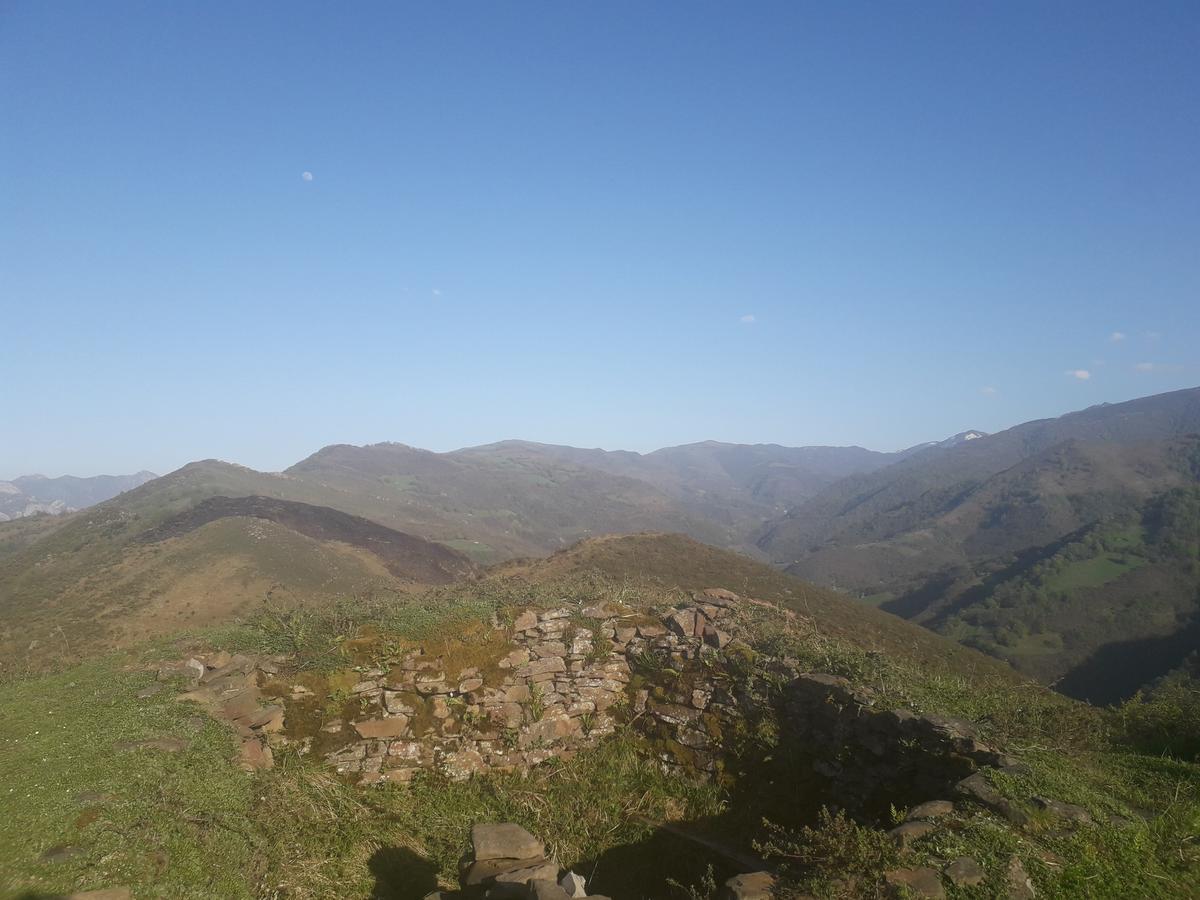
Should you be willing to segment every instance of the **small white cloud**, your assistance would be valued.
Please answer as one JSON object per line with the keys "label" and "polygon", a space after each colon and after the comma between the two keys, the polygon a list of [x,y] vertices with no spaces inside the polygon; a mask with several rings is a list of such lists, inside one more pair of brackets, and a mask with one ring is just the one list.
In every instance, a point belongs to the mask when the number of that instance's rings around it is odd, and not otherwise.
{"label": "small white cloud", "polygon": [[757,320],[755,314],[745,314],[740,317],[739,321],[743,324],[754,324]]}
{"label": "small white cloud", "polygon": [[306,182],[312,182],[314,177],[312,171],[304,171],[301,175],[302,180]]}
{"label": "small white cloud", "polygon": [[1118,331],[1113,331],[1108,340],[1113,343],[1118,343],[1125,340],[1127,336],[1124,332]]}
{"label": "small white cloud", "polygon": [[431,294],[436,297],[440,297],[442,292],[439,288],[433,288]]}
{"label": "small white cloud", "polygon": [[1073,370],[1068,370],[1065,374],[1078,380],[1084,381],[1090,379],[1091,375],[1091,371],[1084,369],[1075,369]]}
{"label": "small white cloud", "polygon": [[1134,370],[1140,372],[1150,372],[1155,370],[1156,366],[1153,362],[1141,362],[1134,365]]}
{"label": "small white cloud", "polygon": [[997,387],[991,386],[985,386],[980,389],[980,393],[986,396],[997,396],[1000,392]]}

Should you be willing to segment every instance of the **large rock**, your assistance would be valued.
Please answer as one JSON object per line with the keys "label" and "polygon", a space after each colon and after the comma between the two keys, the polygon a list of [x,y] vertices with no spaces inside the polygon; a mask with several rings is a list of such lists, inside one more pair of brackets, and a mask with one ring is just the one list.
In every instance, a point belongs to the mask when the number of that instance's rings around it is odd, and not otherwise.
{"label": "large rock", "polygon": [[544,856],[545,849],[543,844],[521,826],[513,823],[477,824],[472,827],[471,838],[474,859],[478,861],[500,859],[527,859]]}

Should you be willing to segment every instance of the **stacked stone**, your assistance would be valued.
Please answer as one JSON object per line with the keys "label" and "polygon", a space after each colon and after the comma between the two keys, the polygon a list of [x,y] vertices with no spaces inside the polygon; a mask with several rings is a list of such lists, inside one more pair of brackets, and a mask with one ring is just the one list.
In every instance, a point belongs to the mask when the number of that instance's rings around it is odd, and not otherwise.
{"label": "stacked stone", "polygon": [[[418,652],[407,654],[393,672],[368,671],[352,691],[372,708],[371,717],[353,724],[358,739],[327,757],[344,773],[361,773],[363,781],[408,781],[421,769],[438,768],[453,780],[463,780],[480,771],[523,771],[555,755],[567,754],[594,743],[615,728],[611,709],[624,698],[631,672],[624,651],[628,641],[617,635],[623,611],[606,604],[582,610],[582,618],[594,621],[592,628],[581,625],[568,607],[521,613],[511,625],[511,651],[495,662],[488,678],[476,667],[448,674],[440,658],[426,658]],[[333,721],[326,727],[333,732],[345,726]]]}
{"label": "stacked stone", "polygon": [[460,876],[461,892],[436,892],[427,896],[424,900],[476,900],[575,900],[580,897],[589,900],[609,900],[601,895],[587,895],[584,878],[572,872],[565,872],[560,879],[558,863],[546,857],[544,844],[523,828],[513,823],[475,824],[471,831],[471,852],[462,860]]}
{"label": "stacked stone", "polygon": [[[668,666],[681,667],[704,656],[718,654],[731,640],[727,622],[738,598],[734,594],[714,588],[658,621],[605,602],[573,612],[569,607],[523,611],[508,628],[512,649],[484,673],[477,667],[447,673],[442,658],[427,658],[418,651],[405,655],[396,669],[366,671],[351,693],[368,704],[369,718],[353,723],[354,740],[326,757],[343,773],[358,773],[363,782],[406,782],[422,769],[439,769],[455,781],[483,771],[524,771],[554,756],[570,755],[614,730],[614,707],[629,700],[635,717],[646,711],[647,691],[628,693],[632,663],[652,655]],[[715,693],[712,684],[701,684],[673,703],[655,705],[652,712],[686,744],[699,751],[711,742],[696,721]],[[324,730],[337,733],[347,726],[334,720]],[[702,768],[712,769],[712,756],[701,752]]]}
{"label": "stacked stone", "polygon": [[179,698],[199,704],[215,717],[230,722],[240,738],[238,765],[247,770],[270,768],[273,764],[272,745],[283,743],[284,709],[276,704],[264,704],[258,685],[259,672],[270,674],[278,671],[280,660],[218,651],[159,666],[157,676],[160,681],[183,676],[190,682],[190,689]]}

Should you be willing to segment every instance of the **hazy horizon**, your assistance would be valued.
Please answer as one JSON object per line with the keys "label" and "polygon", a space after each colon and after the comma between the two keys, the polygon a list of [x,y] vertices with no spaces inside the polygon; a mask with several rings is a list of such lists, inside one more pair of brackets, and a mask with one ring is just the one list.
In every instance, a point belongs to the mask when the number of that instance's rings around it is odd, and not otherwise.
{"label": "hazy horizon", "polygon": [[[857,447],[882,453],[897,452],[925,443],[939,441],[972,430],[993,434],[1030,421],[1060,416],[1086,408],[1080,407],[1027,418],[989,428],[972,425],[962,427],[896,447],[872,447],[853,440],[837,441],[814,441],[787,443],[775,440],[740,440],[707,437],[644,448],[610,445],[584,445],[556,439],[537,439],[526,436],[506,436],[448,448],[426,447],[408,440],[387,438],[357,440],[333,440],[298,451],[296,455],[272,464],[259,465],[240,459],[204,454],[197,455],[160,466],[141,465],[108,471],[69,471],[58,472],[28,471],[13,473],[0,472],[0,481],[11,481],[17,478],[36,475],[51,478],[66,476],[85,477],[127,475],[148,471],[161,476],[192,462],[208,459],[218,459],[264,472],[280,472],[325,447],[341,444],[366,445],[396,443],[440,454],[509,441],[519,441],[613,451],[629,451],[646,454],[662,449],[712,441],[720,443],[748,445],[775,445],[789,447]],[[1099,402],[1104,403],[1118,403],[1139,398],[1135,396]],[[279,459],[282,451],[269,458]]]}

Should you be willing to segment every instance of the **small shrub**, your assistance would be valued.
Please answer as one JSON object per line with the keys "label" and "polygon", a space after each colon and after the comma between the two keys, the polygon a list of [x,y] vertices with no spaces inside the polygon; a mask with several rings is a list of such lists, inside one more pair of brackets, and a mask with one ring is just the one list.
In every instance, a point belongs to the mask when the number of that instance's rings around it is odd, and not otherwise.
{"label": "small shrub", "polygon": [[1140,692],[1117,709],[1116,714],[1118,735],[1125,743],[1141,752],[1190,760],[1200,759],[1200,683],[1189,679],[1163,683],[1145,695]]}

